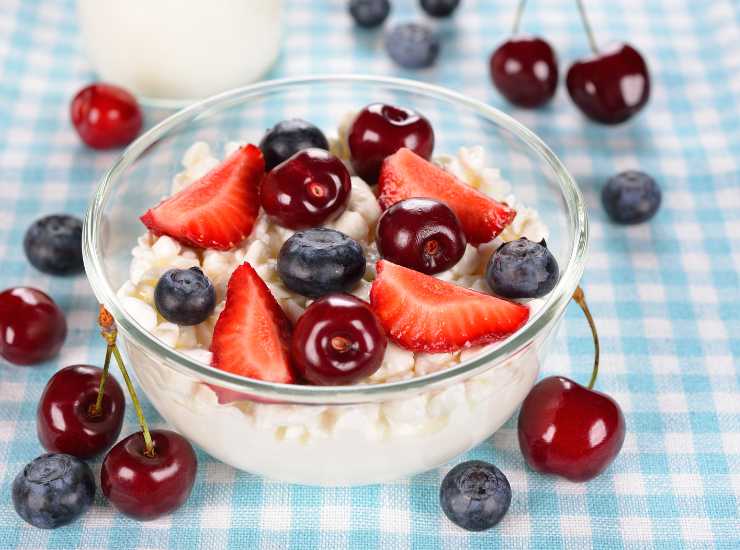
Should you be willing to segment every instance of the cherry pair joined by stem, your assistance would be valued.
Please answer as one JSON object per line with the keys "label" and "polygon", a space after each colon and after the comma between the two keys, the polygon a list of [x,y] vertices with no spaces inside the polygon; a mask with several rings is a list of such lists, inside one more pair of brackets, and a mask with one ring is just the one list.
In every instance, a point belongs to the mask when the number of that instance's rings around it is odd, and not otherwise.
{"label": "cherry pair joined by stem", "polygon": [[[590,58],[579,60],[572,64],[566,75],[566,84],[570,97],[579,109],[592,120],[605,124],[616,124],[626,121],[642,109],[649,99],[650,91],[650,80],[648,68],[642,55],[633,47],[628,44],[617,44],[600,51],[598,47],[581,0],[577,0],[578,8],[593,54]],[[548,102],[555,94],[558,78],[558,68],[554,50],[548,42],[539,37],[517,36],[519,24],[526,0],[520,0],[516,14],[512,37],[497,48],[490,58],[490,69],[492,81],[498,90],[513,104],[527,108],[539,107]]]}
{"label": "cherry pair joined by stem", "polygon": [[135,519],[150,520],[174,511],[188,498],[193,485],[197,468],[197,459],[191,444],[177,433],[166,430],[149,430],[135,391],[115,342],[117,334],[113,317],[102,307],[99,322],[108,345],[103,369],[86,365],[71,366],[60,370],[48,382],[39,404],[37,414],[37,430],[40,441],[49,451],[69,454],[82,458],[89,458],[103,452],[117,439],[121,429],[125,404],[122,389],[115,379],[108,375],[111,358],[115,359],[123,376],[141,426],[141,431],[128,436],[112,447],[103,460],[100,480],[103,493],[116,508]]}

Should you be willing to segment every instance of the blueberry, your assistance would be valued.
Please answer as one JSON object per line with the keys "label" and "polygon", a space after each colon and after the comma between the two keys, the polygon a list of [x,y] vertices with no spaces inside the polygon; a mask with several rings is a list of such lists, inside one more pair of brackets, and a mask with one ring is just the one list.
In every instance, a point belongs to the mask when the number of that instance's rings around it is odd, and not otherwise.
{"label": "blueberry", "polygon": [[456,10],[460,3],[460,0],[421,0],[420,4],[423,10],[429,15],[433,17],[448,17]]}
{"label": "blueberry", "polygon": [[155,288],[154,299],[157,310],[166,320],[179,325],[196,325],[206,320],[214,309],[216,300],[215,289],[210,281],[198,267],[193,267],[189,269],[170,269],[161,276]]}
{"label": "blueberry", "polygon": [[268,171],[289,158],[299,151],[310,148],[317,148],[329,150],[329,144],[327,139],[318,127],[302,119],[291,119],[280,122],[267,131],[260,142],[259,146],[264,156],[266,168]]}
{"label": "blueberry", "polygon": [[440,47],[439,39],[429,27],[415,23],[398,24],[385,35],[385,47],[390,57],[400,66],[412,69],[429,67],[433,65],[439,53]]}
{"label": "blueberry", "polygon": [[531,298],[540,297],[551,291],[558,281],[559,273],[557,261],[550,251],[544,245],[523,238],[503,244],[496,250],[489,260],[486,271],[486,281],[493,292],[498,295],[509,298]]}
{"label": "blueberry", "polygon": [[87,510],[93,501],[95,492],[95,482],[92,470],[86,463],[71,455],[53,453],[41,455],[26,465],[16,477],[12,486],[12,498],[15,509],[19,516],[32,525],[39,528],[50,529],[65,525],[73,521]]}
{"label": "blueberry", "polygon": [[30,263],[40,271],[54,275],[64,275],[83,271],[82,248],[82,220],[69,215],[59,214],[46,216],[35,221],[26,231],[23,244],[25,253]]}
{"label": "blueberry", "polygon": [[460,527],[470,531],[483,531],[496,525],[508,511],[512,497],[510,485],[505,475],[493,465],[482,461],[473,460],[456,465],[445,477],[440,488],[440,504],[447,518]]}
{"label": "blueberry", "polygon": [[661,205],[661,189],[652,177],[639,171],[626,171],[611,177],[607,182],[602,191],[602,201],[604,208],[611,219],[615,222],[621,224],[636,224],[644,222],[653,217]]}
{"label": "blueberry", "polygon": [[314,298],[333,292],[350,290],[365,274],[366,263],[361,245],[351,238],[336,230],[325,228],[313,228],[295,233],[283,244],[278,257],[277,269],[285,285],[294,292]]}
{"label": "blueberry", "polygon": [[388,16],[391,8],[389,0],[350,0],[349,7],[349,12],[357,25],[366,28],[373,28],[381,25]]}

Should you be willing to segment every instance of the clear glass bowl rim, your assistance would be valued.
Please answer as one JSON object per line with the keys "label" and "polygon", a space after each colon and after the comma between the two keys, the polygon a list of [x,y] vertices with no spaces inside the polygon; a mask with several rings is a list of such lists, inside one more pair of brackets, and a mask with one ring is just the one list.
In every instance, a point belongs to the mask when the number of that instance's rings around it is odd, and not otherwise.
{"label": "clear glass bowl rim", "polygon": [[[96,297],[113,315],[120,331],[158,358],[177,370],[206,382],[246,394],[253,398],[290,403],[313,404],[344,404],[386,401],[442,387],[500,365],[530,345],[539,333],[560,317],[579,283],[583,271],[588,243],[588,222],[583,197],[576,183],[563,164],[542,140],[526,127],[505,113],[482,102],[439,86],[405,79],[365,75],[333,74],[272,80],[249,85],[219,94],[193,104],[170,116],[149,130],[128,146],[101,179],[86,214],[83,231],[83,254],[86,273]],[[468,109],[500,126],[521,140],[553,170],[566,203],[568,222],[574,230],[570,257],[561,272],[560,280],[540,309],[525,326],[493,350],[436,373],[401,381],[374,385],[328,386],[288,385],[261,381],[222,371],[193,359],[160,341],[133,319],[120,304],[116,292],[104,275],[99,229],[105,206],[119,175],[137,160],[146,150],[169,132],[199,117],[207,116],[210,109],[218,111],[266,94],[308,85],[349,85],[358,83],[378,86],[449,102]]]}

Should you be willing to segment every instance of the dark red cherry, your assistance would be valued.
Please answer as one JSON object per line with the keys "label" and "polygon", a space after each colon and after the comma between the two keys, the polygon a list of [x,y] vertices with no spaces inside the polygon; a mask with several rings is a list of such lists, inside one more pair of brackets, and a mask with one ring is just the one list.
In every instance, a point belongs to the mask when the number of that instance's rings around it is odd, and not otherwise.
{"label": "dark red cherry", "polygon": [[373,374],[381,365],[387,344],[386,335],[377,318],[367,303],[351,295],[338,293],[326,296],[312,303],[298,320],[293,332],[291,351],[295,366],[305,380],[318,385],[336,385],[349,384]]}
{"label": "dark red cherry", "polygon": [[456,264],[465,252],[466,239],[459,220],[453,211],[442,202],[425,198],[413,198],[397,202],[384,212],[378,222],[376,239],[379,253],[383,258],[400,265],[428,274],[434,274],[447,270]]}
{"label": "dark red cherry", "polygon": [[573,101],[586,116],[595,121],[606,124],[616,124],[626,121],[643,108],[650,96],[650,78],[646,63],[642,55],[628,44],[618,44],[590,58],[575,62],[568,70],[566,81],[568,91]]}
{"label": "dark red cherry", "polygon": [[89,146],[96,149],[104,149],[124,146],[131,142],[138,134],[142,126],[142,113],[134,96],[122,88],[113,85],[102,83],[96,83],[88,86],[79,91],[72,101],[70,107],[71,120],[81,139]]}
{"label": "dark red cherry", "polygon": [[546,378],[536,384],[523,402],[518,421],[518,435],[521,451],[530,467],[540,472],[558,475],[573,481],[584,481],[594,478],[606,469],[620,451],[625,437],[625,421],[619,405],[608,395],[589,389],[563,377],[556,376]]}
{"label": "dark red cherry", "polygon": [[349,130],[348,141],[352,165],[356,173],[369,184],[376,184],[383,160],[402,148],[410,149],[427,160],[431,158],[434,147],[434,133],[430,122],[422,115],[412,110],[379,103],[374,103],[361,110],[354,120]]}
{"label": "dark red cherry", "polygon": [[266,212],[283,226],[293,229],[300,229],[319,225],[331,217],[337,215],[344,209],[351,190],[351,181],[349,172],[340,159],[325,150],[314,148],[310,148],[298,152],[265,175],[261,187],[261,203]]}
{"label": "dark red cherry", "polygon": [[558,68],[555,52],[548,42],[540,37],[511,37],[492,53],[490,60],[490,73],[494,85],[507,100],[516,105],[527,108],[533,108],[541,106],[549,101],[554,96],[558,81]]}
{"label": "dark red cherry", "polygon": [[50,359],[58,353],[66,337],[67,327],[63,313],[52,299],[42,291],[29,287],[13,287],[0,293],[0,356],[12,363],[20,365],[30,365]]}
{"label": "dark red cherry", "polygon": [[139,520],[151,520],[172,512],[181,506],[189,496],[196,476],[197,462],[195,453],[189,442],[179,434],[168,430],[152,430],[151,435],[154,445],[154,456],[150,457],[145,454],[145,444],[142,432],[135,433],[118,442],[107,454],[102,464],[100,477],[102,493],[122,513]]}
{"label": "dark red cherry", "polygon": [[75,365],[63,368],[52,376],[42,394],[37,410],[37,432],[40,442],[49,452],[70,454],[82,459],[90,458],[99,454],[111,446],[119,436],[122,424],[125,407],[124,395],[118,382],[110,375],[106,379],[100,411],[96,414],[94,409],[97,399],[102,369],[88,365]]}

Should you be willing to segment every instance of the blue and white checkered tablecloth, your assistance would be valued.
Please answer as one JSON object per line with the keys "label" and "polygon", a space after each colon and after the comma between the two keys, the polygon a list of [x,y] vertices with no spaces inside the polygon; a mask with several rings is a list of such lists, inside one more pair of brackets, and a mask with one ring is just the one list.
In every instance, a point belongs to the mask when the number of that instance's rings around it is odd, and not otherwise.
{"label": "blue and white checkered tablecloth", "polygon": [[[13,513],[9,485],[24,463],[42,452],[35,433],[35,408],[43,385],[58,366],[102,360],[103,346],[95,328],[96,304],[85,278],[58,279],[39,275],[25,260],[20,243],[26,226],[40,214],[63,211],[82,215],[98,178],[117,154],[94,152],[82,147],[68,121],[68,101],[75,91],[93,77],[80,49],[73,1],[1,0],[0,5],[0,288],[26,283],[49,291],[65,310],[71,331],[59,359],[34,369],[0,365],[0,548],[271,548],[395,548],[740,548],[740,41],[740,5],[734,0],[637,0],[587,1],[599,40],[629,40],[646,54],[652,72],[655,92],[645,112],[626,125],[609,129],[584,122],[561,86],[552,105],[534,113],[508,107],[488,83],[487,55],[510,28],[515,0],[465,0],[456,18],[439,29],[446,39],[436,68],[416,73],[395,69],[381,50],[379,34],[355,32],[340,0],[288,0],[284,52],[271,77],[326,72],[396,74],[443,84],[507,110],[541,136],[563,160],[582,185],[591,213],[592,243],[584,285],[599,326],[604,351],[599,388],[612,394],[625,410],[628,432],[622,453],[606,474],[586,484],[575,484],[529,472],[520,455],[513,421],[465,457],[493,461],[507,473],[515,495],[508,515],[498,527],[483,534],[469,534],[447,523],[436,502],[439,483],[449,466],[389,484],[352,489],[307,488],[274,482],[234,470],[199,452],[199,475],[191,498],[175,515],[149,523],[136,523],[115,512],[100,495],[82,520],[53,532],[30,528]],[[599,204],[599,185],[618,170],[637,167],[657,177],[664,190],[664,206],[652,223],[629,228],[609,224]],[[573,1],[531,0],[522,28],[544,35],[556,46],[564,71],[569,61],[588,52]],[[543,371],[587,380],[592,356],[590,334],[576,306],[572,306]],[[418,17],[415,0],[394,0],[393,20]],[[134,411],[128,408],[123,434],[136,430]],[[149,405],[145,410],[156,426],[163,422]]]}

